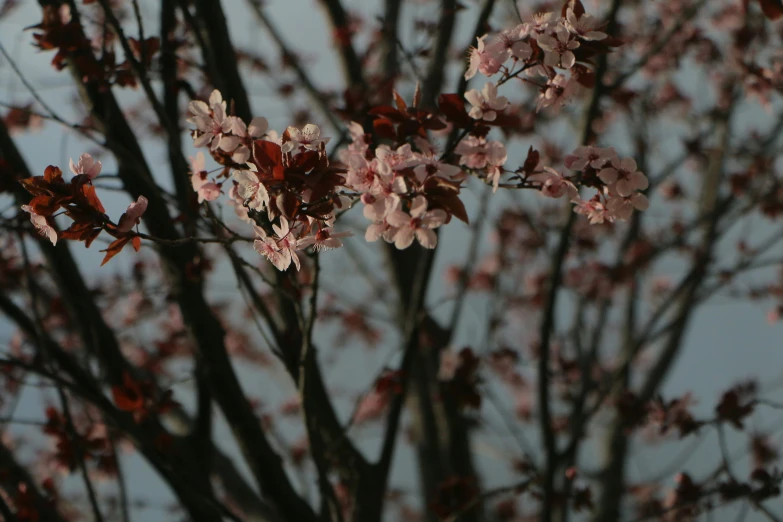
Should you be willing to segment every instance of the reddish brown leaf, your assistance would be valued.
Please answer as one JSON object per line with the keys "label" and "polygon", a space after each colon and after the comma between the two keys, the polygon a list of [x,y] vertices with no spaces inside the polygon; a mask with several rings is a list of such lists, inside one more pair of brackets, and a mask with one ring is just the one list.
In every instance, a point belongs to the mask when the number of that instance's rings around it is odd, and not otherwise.
{"label": "reddish brown leaf", "polygon": [[121,252],[124,247],[131,239],[129,236],[125,236],[116,240],[109,245],[107,249],[100,251],[102,252],[106,252],[106,255],[101,264],[101,266],[105,265],[112,258],[116,255]]}
{"label": "reddish brown leaf", "polygon": [[398,135],[399,141],[404,141],[406,137],[418,135],[422,137],[426,138],[426,133],[423,127],[419,121],[412,119],[408,119],[399,124],[397,133]]}
{"label": "reddish brown leaf", "polygon": [[407,109],[407,105],[401,96],[395,91],[393,91],[393,95],[397,109],[401,112],[405,112]]}
{"label": "reddish brown leaf", "polygon": [[82,193],[86,198],[89,205],[94,209],[103,214],[105,210],[101,202],[97,196],[96,192],[95,187],[90,184],[84,184],[81,189]]}
{"label": "reddish brown leaf", "polygon": [[51,194],[51,192],[48,188],[48,182],[44,181],[42,177],[33,177],[19,180],[20,184],[32,195]]}
{"label": "reddish brown leaf", "polygon": [[89,248],[92,242],[100,235],[101,229],[97,228],[91,231],[84,239],[86,249],[87,248]]}
{"label": "reddish brown leaf", "polygon": [[591,90],[595,85],[595,73],[590,69],[584,65],[580,64],[575,64],[572,68],[572,73],[579,84]]}
{"label": "reddish brown leaf", "polygon": [[278,180],[284,179],[284,168],[282,162],[282,151],[280,146],[268,140],[255,140],[253,143],[253,157],[256,164],[261,172]]}
{"label": "reddish brown leaf", "polygon": [[469,218],[463,203],[457,194],[453,194],[439,198],[441,204],[442,204],[447,208],[448,212],[462,221],[467,224],[469,224]]}
{"label": "reddish brown leaf", "polygon": [[82,241],[92,237],[95,232],[100,233],[101,229],[96,227],[91,221],[83,221],[79,222],[75,222],[66,230],[59,232],[58,237],[60,239],[66,239]]}
{"label": "reddish brown leaf", "polygon": [[132,245],[135,251],[139,253],[141,245],[141,241],[140,237],[136,236],[132,238]]}
{"label": "reddish brown leaf", "polygon": [[62,182],[62,172],[59,168],[55,166],[50,165],[45,168],[44,174],[44,180],[51,183],[54,182]]}
{"label": "reddish brown leaf", "polygon": [[448,121],[451,121],[456,127],[467,127],[472,125],[473,120],[468,115],[465,109],[465,104],[463,99],[457,94],[441,94],[438,99],[438,105],[441,111]]}
{"label": "reddish brown leaf", "polygon": [[300,203],[297,197],[290,192],[281,192],[276,198],[276,204],[283,216],[290,220],[293,219],[299,207]]}
{"label": "reddish brown leaf", "polygon": [[40,195],[35,197],[30,201],[29,205],[36,214],[48,217],[53,215],[60,207],[59,200],[61,198],[56,198],[44,195]]}
{"label": "reddish brown leaf", "polygon": [[120,410],[128,412],[136,412],[144,408],[144,397],[141,388],[130,376],[127,372],[123,374],[123,386],[112,386],[112,392],[113,398],[115,403]]}

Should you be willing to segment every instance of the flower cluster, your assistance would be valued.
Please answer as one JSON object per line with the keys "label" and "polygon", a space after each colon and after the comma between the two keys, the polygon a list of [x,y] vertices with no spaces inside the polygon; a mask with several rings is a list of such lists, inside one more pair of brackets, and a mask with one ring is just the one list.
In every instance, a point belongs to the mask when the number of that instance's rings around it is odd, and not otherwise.
{"label": "flower cluster", "polygon": [[581,181],[582,185],[596,187],[599,192],[591,199],[586,201],[575,197],[570,198],[576,204],[575,212],[586,216],[592,224],[627,220],[635,209],[643,212],[650,206],[647,197],[639,192],[647,188],[649,184],[645,175],[637,169],[637,165],[633,157],[620,158],[613,148],[603,148],[588,146],[578,148],[564,159],[565,166],[576,171],[581,171]]}
{"label": "flower cluster", "polygon": [[[137,251],[140,247],[140,239],[130,231],[138,224],[147,208],[148,202],[144,196],[139,196],[136,202],[131,203],[116,224],[109,219],[92,183],[93,179],[101,173],[102,163],[86,153],[81,155],[77,163],[70,159],[70,169],[75,176],[68,182],[64,181],[61,169],[54,166],[47,166],[43,176],[37,176],[22,180],[22,185],[33,196],[29,203],[21,206],[22,210],[30,214],[31,221],[37,231],[54,245],[61,239],[84,241],[87,248],[101,232],[105,231],[116,238],[105,251],[104,264],[121,250],[126,244],[131,243]],[[54,218],[60,212],[72,220],[69,227],[61,231],[56,230]]]}
{"label": "flower cluster", "polygon": [[459,181],[465,177],[460,168],[441,161],[432,145],[426,139],[417,136],[413,140],[417,150],[406,144],[393,150],[388,145],[382,145],[372,150],[358,131],[360,125],[352,123],[354,142],[342,153],[341,158],[348,166],[345,184],[347,188],[360,194],[364,216],[372,222],[365,234],[366,241],[376,241],[382,238],[402,250],[410,246],[415,238],[424,248],[435,248],[438,236],[432,231],[449,221],[449,213],[443,208],[432,208],[442,191],[458,191]]}
{"label": "flower cluster", "polygon": [[[580,84],[588,84],[584,76],[585,68],[577,64],[580,58],[579,54],[588,57],[605,49],[608,35],[600,30],[600,20],[584,12],[581,4],[567,9],[560,18],[554,13],[544,13],[535,15],[528,21],[493,35],[487,34],[479,38],[476,47],[471,49],[465,79],[470,79],[479,73],[489,78],[502,71],[504,76],[497,85],[491,82],[486,84],[481,91],[471,90],[465,93],[465,97],[471,104],[470,116],[475,119],[490,121],[494,120],[498,111],[504,110],[508,102],[505,97],[497,96],[498,85],[523,72],[531,78],[544,78],[544,83],[539,85],[538,109],[551,106],[556,111],[578,93]],[[522,64],[522,68],[512,72],[518,64]],[[510,61],[514,62],[509,69],[505,64]]]}
{"label": "flower cluster", "polygon": [[[504,143],[487,139],[491,127],[512,127],[521,120],[508,112],[509,100],[498,94],[498,86],[522,73],[545,77],[537,107],[561,106],[589,76],[589,57],[608,52],[607,35],[599,30],[599,23],[576,2],[561,13],[538,15],[510,30],[480,37],[470,56],[466,79],[480,73],[488,77],[502,71],[503,79],[465,93],[464,98],[455,94],[440,95],[436,112],[419,108],[421,93],[417,87],[411,107],[395,92],[395,107],[383,105],[370,108],[371,125],[348,124],[349,145],[339,152],[340,166],[331,165],[325,147],[329,141],[313,123],[300,128],[290,127],[280,136],[269,130],[265,118],[255,118],[248,126],[238,117],[226,114],[226,103],[217,90],[205,101],[191,101],[194,145],[209,149],[211,155],[224,169],[215,179],[209,177],[202,152],[192,159],[191,182],[200,202],[217,200],[225,181],[233,177],[228,195],[237,215],[255,229],[255,249],[280,270],[301,266],[300,253],[306,249],[323,250],[341,246],[341,238],[350,234],[334,231],[335,211],[360,200],[364,215],[370,222],[364,236],[367,241],[383,240],[405,250],[416,241],[426,249],[437,246],[437,229],[455,217],[467,222],[467,214],[458,195],[469,173],[485,180],[495,191],[501,186],[539,189],[545,197],[567,197],[577,205],[575,211],[587,215],[592,223],[627,219],[634,209],[646,209],[646,198],[638,192],[648,185],[632,158],[619,159],[612,149],[579,148],[565,165],[583,175],[567,177],[551,167],[539,165],[538,153],[531,149],[524,166],[512,173],[518,184],[500,183],[508,156]],[[462,135],[440,148],[429,131],[445,130],[449,124]],[[580,200],[577,185],[597,187],[600,194],[588,202]]]}
{"label": "flower cluster", "polygon": [[267,120],[262,117],[255,117],[248,126],[239,117],[226,115],[226,103],[218,90],[214,90],[210,95],[208,104],[199,100],[190,101],[189,110],[193,116],[186,121],[196,126],[196,135],[194,139],[194,147],[208,147],[213,152],[220,151],[230,156],[231,160],[237,164],[245,163],[250,157],[250,147],[253,139],[259,138],[267,132],[268,126]]}
{"label": "flower cluster", "polygon": [[[238,217],[252,226],[255,232],[254,248],[280,270],[286,270],[292,263],[298,270],[301,265],[298,253],[311,246],[316,251],[336,248],[342,245],[340,239],[351,233],[333,231],[334,209],[343,207],[347,202],[339,193],[344,181],[343,170],[330,166],[325,149],[330,138],[322,138],[318,126],[310,124],[301,129],[289,127],[279,139],[273,131],[268,132],[267,119],[255,117],[248,126],[240,118],[225,114],[226,104],[218,90],[210,94],[209,103],[194,101],[190,102],[191,121],[196,127],[193,132],[194,144],[198,147],[208,148],[213,159],[225,166],[220,176],[233,177],[228,195]],[[191,159],[191,181],[199,202],[216,200],[220,195],[223,181],[209,178],[203,152]]]}
{"label": "flower cluster", "polygon": [[[490,125],[507,116],[504,112],[509,104],[507,98],[498,95],[498,87],[521,74],[527,75],[530,83],[537,77],[546,79],[539,87],[537,110],[547,107],[557,110],[575,96],[581,87],[590,87],[593,79],[587,66],[594,55],[608,52],[609,45],[616,45],[608,35],[600,30],[600,21],[585,12],[580,2],[571,2],[565,7],[559,16],[555,13],[537,14],[514,28],[478,38],[477,46],[471,50],[465,78],[470,79],[480,73],[489,78],[501,72],[500,81],[486,83],[481,90],[469,90],[464,96],[471,106],[467,113],[468,117],[476,121],[474,125],[462,124],[470,133],[458,143],[454,152],[460,156],[459,163],[491,184],[496,191],[500,184],[507,156],[503,143],[487,140]],[[545,197],[558,198],[565,196],[576,205],[574,211],[587,217],[592,224],[628,219],[634,210],[645,210],[648,206],[647,198],[639,192],[648,187],[647,179],[637,168],[633,158],[619,158],[612,148],[581,147],[565,158],[565,167],[577,171],[582,175],[566,176],[552,167],[539,164],[538,153],[531,148],[524,165],[512,173],[509,182],[501,185],[516,188],[537,188]],[[599,193],[588,201],[580,199],[578,186],[595,187]]]}

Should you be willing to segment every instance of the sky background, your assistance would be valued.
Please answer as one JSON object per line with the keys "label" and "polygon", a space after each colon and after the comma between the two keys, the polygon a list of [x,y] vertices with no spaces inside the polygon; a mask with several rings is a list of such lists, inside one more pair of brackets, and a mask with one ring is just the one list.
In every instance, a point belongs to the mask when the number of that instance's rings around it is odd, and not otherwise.
{"label": "sky background", "polygon": [[[768,302],[747,303],[718,297],[700,308],[693,320],[682,351],[662,390],[664,397],[678,396],[690,390],[699,401],[694,413],[707,417],[727,386],[753,376],[763,383],[783,383],[782,325],[768,323],[766,313],[771,306]],[[342,81],[328,26],[320,22],[326,16],[316,0],[268,0],[268,12],[291,47],[300,52],[314,81],[322,88],[341,88]],[[75,119],[71,80],[66,73],[56,73],[49,64],[52,53],[39,53],[31,46],[32,32],[21,30],[41,20],[37,3],[29,1],[0,23],[0,42],[22,66],[27,79],[64,119]],[[40,172],[51,163],[66,169],[68,160],[92,149],[55,125],[47,125],[40,131],[18,136],[17,142],[33,172]],[[630,460],[630,476],[648,476],[679,461],[696,476],[715,465],[718,445],[713,439],[687,455],[687,462],[680,451],[689,443],[637,452]],[[327,380],[339,389],[366,389],[379,368],[389,361],[387,351],[358,351],[326,369]],[[277,58],[277,52],[266,37],[263,30],[239,0],[223,1],[237,49],[268,50]],[[267,116],[271,128],[281,131],[289,124],[289,107],[283,105],[269,83],[257,77],[247,83],[255,115]],[[125,457],[132,497],[152,498],[163,504],[169,497],[154,473],[138,459]],[[487,475],[487,485],[503,483],[509,477],[503,447],[506,441],[483,437],[477,449],[480,465]],[[436,261],[435,274],[443,274],[445,267],[465,258],[467,227],[456,220],[445,229]],[[274,404],[290,399],[294,391],[285,378],[259,381],[258,376],[238,369],[247,391]],[[353,275],[355,270],[334,253],[324,256],[325,270],[344,291],[362,298],[362,286]],[[108,277],[132,261],[129,252],[98,272],[101,256],[95,247],[88,251],[76,244],[72,249],[85,273]],[[12,104],[28,103],[30,95],[5,61],[0,59],[0,102]],[[476,298],[466,310],[463,328],[454,345],[472,344],[487,304]],[[416,479],[412,452],[400,446],[395,474],[397,484],[409,484]],[[150,163],[160,169],[162,184],[168,183],[168,167],[165,152],[151,136],[144,142]],[[215,297],[227,299],[237,295],[232,273],[224,270],[216,275],[210,290]],[[347,9],[362,13],[369,22],[383,11],[378,0],[344,0]],[[461,46],[468,43],[476,11],[474,4],[466,0],[470,10],[461,14],[455,41]],[[755,414],[749,424],[760,431],[775,430],[775,439],[781,441],[780,415]],[[25,418],[41,416],[40,396],[33,391],[25,393],[19,412]],[[117,218],[129,201],[120,194],[99,193],[111,215]],[[370,261],[377,259],[380,245],[366,245],[360,236],[352,239]],[[432,6],[408,3],[402,20],[431,12]],[[142,2],[147,34],[156,33],[157,14]],[[366,447],[375,447],[378,430],[370,427],[358,431]],[[224,426],[215,435],[225,451],[234,452],[232,441]],[[447,291],[441,278],[437,278],[428,299],[431,304]],[[743,117],[755,124],[766,114],[761,109],[752,109]],[[476,215],[478,193],[464,197],[470,214]],[[509,152],[511,165],[528,150],[527,144]],[[731,449],[738,451],[745,446],[745,438],[729,437]],[[446,90],[452,90],[461,71],[451,69]],[[119,98],[127,103],[139,99],[140,93],[123,92]],[[7,324],[0,320],[0,343],[11,335]],[[783,515],[783,501],[777,499],[766,504]],[[494,19],[495,27],[506,26],[502,10]],[[110,158],[103,158],[105,173],[115,169]],[[770,228],[768,224],[756,223],[754,233]],[[336,136],[338,132],[324,124],[324,134]],[[498,193],[495,199],[507,203],[510,196]],[[649,212],[651,220],[661,211],[652,207]],[[176,395],[187,407],[186,392]],[[698,81],[691,81],[692,89],[699,89]],[[494,211],[502,206],[499,202],[492,202]],[[186,156],[195,152],[186,144]],[[355,213],[353,218],[359,223],[363,219]]]}

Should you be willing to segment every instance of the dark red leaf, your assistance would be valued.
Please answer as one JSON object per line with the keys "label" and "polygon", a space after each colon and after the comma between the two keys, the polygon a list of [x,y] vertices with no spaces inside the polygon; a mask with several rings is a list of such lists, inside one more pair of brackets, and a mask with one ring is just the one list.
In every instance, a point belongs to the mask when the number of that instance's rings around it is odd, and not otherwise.
{"label": "dark red leaf", "polygon": [[113,398],[115,403],[120,410],[128,412],[135,412],[144,408],[144,397],[140,386],[130,376],[127,372],[123,374],[123,386],[112,386],[112,392]]}
{"label": "dark red leaf", "polygon": [[375,133],[378,137],[387,139],[396,140],[397,136],[393,123],[389,120],[385,118],[379,118],[373,121],[373,128]]}
{"label": "dark red leaf", "polygon": [[400,122],[406,120],[406,116],[402,113],[393,107],[386,105],[381,106],[376,106],[372,108],[367,113],[371,115],[382,116],[388,119],[396,122]]}
{"label": "dark red leaf", "polygon": [[397,132],[399,141],[404,141],[408,137],[417,135],[426,138],[426,133],[423,127],[419,121],[414,119],[408,119],[399,124]]}
{"label": "dark red leaf", "polygon": [[469,117],[465,109],[465,104],[463,99],[457,94],[441,94],[438,99],[438,105],[441,111],[448,121],[450,121],[459,127],[467,127],[472,125],[473,119]]}
{"label": "dark red leaf", "polygon": [[469,224],[469,218],[463,203],[457,194],[447,195],[438,197],[438,202],[442,204],[450,214],[467,224]]}
{"label": "dark red leaf", "polygon": [[589,89],[593,88],[595,85],[595,73],[590,69],[584,65],[580,64],[575,64],[572,68],[572,73],[577,82],[581,85]]}
{"label": "dark red leaf", "polygon": [[783,16],[783,0],[759,0],[760,5],[763,12],[766,17],[772,20],[776,20],[782,16]]}
{"label": "dark red leaf", "polygon": [[293,193],[285,191],[279,194],[276,198],[276,204],[283,216],[290,220],[294,218],[299,207],[300,203],[297,197]]}
{"label": "dark red leaf", "polygon": [[540,153],[531,146],[530,147],[526,159],[522,168],[523,172],[528,174],[532,174],[535,170],[539,163],[540,159]]}
{"label": "dark red leaf", "polygon": [[282,151],[280,146],[268,140],[255,140],[253,143],[253,158],[260,171],[268,177],[272,177],[277,180],[284,180],[284,170],[282,162]]}

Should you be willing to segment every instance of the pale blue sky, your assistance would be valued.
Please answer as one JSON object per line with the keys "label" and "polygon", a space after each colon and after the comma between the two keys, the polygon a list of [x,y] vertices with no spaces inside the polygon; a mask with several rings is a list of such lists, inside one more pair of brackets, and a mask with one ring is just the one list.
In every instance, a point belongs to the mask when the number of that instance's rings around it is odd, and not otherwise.
{"label": "pale blue sky", "polygon": [[[754,375],[763,382],[780,381],[783,376],[782,326],[768,324],[765,315],[770,303],[738,303],[719,298],[700,309],[693,321],[683,350],[662,391],[667,398],[691,390],[700,401],[695,410],[705,416],[710,414],[720,394],[732,383]],[[320,87],[341,88],[339,66],[331,47],[330,30],[320,22],[324,13],[317,0],[269,0],[267,8],[291,46],[301,52],[310,73]],[[24,72],[43,97],[66,119],[72,119],[70,78],[64,73],[56,73],[50,66],[51,53],[37,53],[31,46],[31,33],[21,29],[39,21],[38,7],[34,2],[28,2],[0,24],[0,41],[24,67]],[[34,172],[40,172],[49,163],[65,168],[69,157],[76,158],[88,148],[75,137],[66,137],[61,128],[48,124],[45,129],[32,134],[19,136],[18,143]],[[380,349],[374,353],[345,357],[327,371],[327,378],[336,385],[359,389],[366,386],[389,352]],[[268,49],[277,56],[261,28],[239,0],[224,1],[235,45],[241,49]],[[271,127],[281,131],[288,123],[286,107],[280,104],[269,85],[256,77],[247,84],[255,114],[267,117]],[[442,236],[443,244],[436,261],[435,274],[441,274],[446,265],[464,257],[466,249],[466,225],[454,221]],[[166,495],[149,469],[135,458],[127,458],[130,488],[135,494],[164,500]],[[257,376],[238,369],[248,392],[264,396],[272,403],[286,399],[295,391],[291,386],[281,392],[280,380],[259,382]],[[132,260],[129,254],[98,271],[101,256],[95,247],[88,251],[75,244],[73,250],[82,264],[84,273],[107,276]],[[29,97],[6,63],[0,59],[0,103],[29,102]],[[659,453],[646,451],[631,459],[630,473],[648,474],[667,464],[678,452],[665,447]],[[339,285],[347,292],[358,292],[361,285],[349,276],[352,269],[343,265],[340,252],[324,255],[327,271],[340,278]],[[499,482],[508,474],[502,456],[493,455],[484,444],[478,446],[482,468],[494,476],[487,483]],[[475,327],[483,316],[483,301],[479,299],[467,309],[463,330],[455,344],[471,343]],[[713,440],[694,454],[686,467],[696,474],[715,462],[717,447]],[[164,151],[153,138],[144,143],[151,164],[160,166],[162,184],[168,184],[168,169]],[[412,453],[402,449],[396,474],[397,483],[408,484],[416,478],[412,471]],[[236,286],[230,271],[223,271],[214,279],[212,290],[216,297],[228,297]],[[362,12],[369,22],[382,11],[379,0],[365,1],[345,1],[346,7]],[[101,196],[111,215],[119,215],[127,202],[122,196],[102,192]],[[475,9],[460,13],[459,44],[467,43]],[[21,410],[27,416],[37,416],[41,409],[37,393],[26,394]],[[780,417],[755,415],[752,424],[760,429],[775,423]],[[145,7],[146,33],[154,34],[158,16]],[[435,302],[446,291],[441,278],[437,275],[429,302]],[[233,445],[226,431],[218,430],[218,440],[224,449],[232,451]],[[376,256],[379,245],[367,247],[360,236],[352,239],[371,257]],[[465,196],[466,204],[472,216],[476,211],[475,196]],[[415,8],[426,14],[431,7],[418,6],[405,10],[404,18],[409,20]],[[526,152],[525,144],[511,151],[512,163]],[[375,428],[366,428],[367,444],[374,447]],[[765,116],[762,111],[755,110],[746,117],[754,123]],[[497,193],[494,210],[507,202],[507,196]],[[139,93],[123,92],[122,100],[139,99]],[[8,335],[7,325],[0,321],[0,341]],[[111,172],[114,168],[110,159],[104,157],[104,172]],[[783,514],[783,500],[767,503]],[[754,223],[753,233],[763,232],[769,225]],[[455,85],[457,71],[451,71],[450,86]],[[734,446],[743,445],[744,439],[731,438]],[[534,194],[523,199],[537,205]],[[653,220],[658,211],[654,205],[649,212]],[[495,23],[500,27],[505,19],[496,16]],[[182,392],[180,399],[187,405],[187,394]],[[186,147],[186,155],[194,152]]]}

